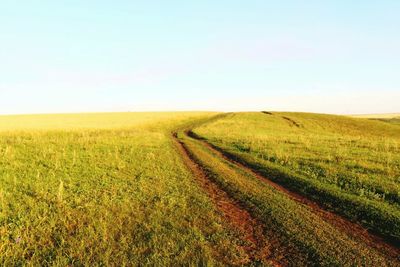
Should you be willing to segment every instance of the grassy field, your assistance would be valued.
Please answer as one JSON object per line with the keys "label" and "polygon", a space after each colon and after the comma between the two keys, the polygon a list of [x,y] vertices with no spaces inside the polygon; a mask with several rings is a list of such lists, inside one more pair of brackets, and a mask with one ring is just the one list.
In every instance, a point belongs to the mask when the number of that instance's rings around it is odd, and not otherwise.
{"label": "grassy field", "polygon": [[[125,266],[148,265],[164,266],[189,265],[212,266],[230,265],[347,266],[395,266],[399,264],[398,248],[375,236],[349,220],[357,221],[388,239],[398,240],[400,231],[399,214],[400,126],[381,121],[312,114],[286,113],[248,113],[220,114],[200,112],[167,113],[124,113],[0,116],[0,266],[29,265],[84,266],[98,265]],[[244,163],[239,166],[231,158]],[[321,207],[313,204],[309,200],[320,203]],[[273,182],[260,176],[260,172]]]}
{"label": "grassy field", "polygon": [[210,116],[205,113],[128,113],[124,114],[102,114],[15,116],[0,117],[0,243],[0,265],[91,265],[95,263],[101,265],[135,265],[139,264],[174,265],[184,262],[201,263],[238,263],[244,258],[239,239],[235,231],[222,226],[222,217],[196,183],[176,152],[170,137],[171,129],[188,121]]}
{"label": "grassy field", "polygon": [[392,113],[388,114],[378,114],[360,115],[355,115],[351,117],[360,118],[364,118],[368,119],[381,121],[390,123],[400,125],[400,113]]}
{"label": "grassy field", "polygon": [[230,114],[219,120],[201,126],[195,129],[195,133],[221,148],[243,162],[254,167],[275,181],[320,203],[373,230],[398,242],[400,235],[400,126],[379,121],[338,116],[301,113],[246,113]]}
{"label": "grassy field", "polygon": [[212,182],[214,182],[240,204],[248,209],[260,222],[263,226],[264,236],[267,240],[268,248],[267,256],[277,260],[280,264],[292,266],[307,266],[311,265],[334,266],[359,266],[363,265],[378,266],[395,265],[395,261],[384,252],[376,248],[362,237],[359,230],[353,232],[334,218],[327,214],[306,205],[302,202],[297,201],[284,192],[268,184],[256,177],[252,173],[232,164],[233,163],[223,158],[216,152],[206,147],[200,142],[183,135],[182,138],[195,159],[208,174]]}
{"label": "grassy field", "polygon": [[376,119],[387,119],[400,118],[400,113],[386,113],[382,114],[373,114],[355,115],[350,116],[352,117],[359,118]]}

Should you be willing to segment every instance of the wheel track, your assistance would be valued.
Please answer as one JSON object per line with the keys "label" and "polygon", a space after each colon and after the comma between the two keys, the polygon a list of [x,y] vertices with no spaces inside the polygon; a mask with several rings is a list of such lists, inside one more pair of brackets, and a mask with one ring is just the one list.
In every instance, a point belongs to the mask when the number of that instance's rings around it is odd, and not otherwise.
{"label": "wheel track", "polygon": [[400,260],[400,249],[394,245],[386,241],[381,237],[370,232],[359,224],[352,222],[337,214],[329,211],[317,203],[295,192],[291,191],[269,179],[250,167],[237,160],[231,155],[222,149],[208,142],[204,139],[198,136],[190,130],[187,130],[183,133],[188,137],[196,140],[219,157],[236,166],[243,171],[252,175],[256,178],[288,196],[288,197],[297,202],[308,207],[316,214],[335,227],[340,229],[356,240],[363,242],[376,249],[388,256]]}
{"label": "wheel track", "polygon": [[[285,262],[279,262],[274,258],[278,255],[273,255],[272,249],[275,249],[276,242],[269,240],[269,243],[263,233],[264,229],[263,224],[253,217],[249,212],[233,199],[229,195],[210,179],[207,173],[198,162],[194,156],[183,141],[179,140],[177,133],[173,133],[173,140],[177,149],[181,155],[184,162],[194,175],[197,181],[206,192],[218,209],[223,215],[230,226],[238,230],[242,235],[243,240],[250,244],[247,246],[243,246],[244,251],[249,255],[249,260],[252,262],[261,262],[275,266],[279,266],[286,265]],[[284,255],[276,257],[281,261],[284,257]],[[241,264],[247,264],[250,262],[244,262]]]}

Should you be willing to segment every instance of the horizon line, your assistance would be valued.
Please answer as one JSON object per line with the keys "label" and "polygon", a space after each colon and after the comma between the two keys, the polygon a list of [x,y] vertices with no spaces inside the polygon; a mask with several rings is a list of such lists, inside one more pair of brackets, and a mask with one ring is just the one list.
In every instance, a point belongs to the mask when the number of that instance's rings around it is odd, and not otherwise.
{"label": "horizon line", "polygon": [[368,113],[341,113],[319,112],[310,111],[288,110],[273,110],[263,109],[261,110],[140,110],[102,111],[99,110],[95,111],[84,111],[46,112],[20,113],[0,113],[0,117],[11,116],[25,116],[48,115],[85,115],[96,114],[129,113],[191,113],[198,112],[221,113],[230,113],[253,112],[261,112],[265,111],[270,112],[276,112],[299,113],[303,113],[324,114],[331,115],[354,116],[382,115],[400,115],[400,111],[396,112],[388,112],[378,113],[374,112]]}

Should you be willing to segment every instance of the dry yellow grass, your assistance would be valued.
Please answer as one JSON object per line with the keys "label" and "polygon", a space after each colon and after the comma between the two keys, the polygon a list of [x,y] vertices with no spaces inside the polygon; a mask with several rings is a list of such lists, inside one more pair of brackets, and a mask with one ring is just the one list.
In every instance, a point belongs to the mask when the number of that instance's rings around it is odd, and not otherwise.
{"label": "dry yellow grass", "polygon": [[367,114],[351,115],[351,117],[359,118],[376,119],[385,119],[400,118],[400,113],[386,113],[384,114]]}

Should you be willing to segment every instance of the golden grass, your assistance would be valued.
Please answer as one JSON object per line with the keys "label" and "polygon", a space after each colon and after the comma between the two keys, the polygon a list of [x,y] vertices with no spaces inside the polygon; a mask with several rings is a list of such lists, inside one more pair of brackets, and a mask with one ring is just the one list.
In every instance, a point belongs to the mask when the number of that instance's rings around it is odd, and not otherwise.
{"label": "golden grass", "polygon": [[387,119],[400,118],[400,113],[386,113],[382,114],[365,114],[355,115],[351,115],[351,117],[360,118],[377,119]]}
{"label": "golden grass", "polygon": [[148,125],[155,125],[158,123],[168,123],[185,119],[191,116],[194,117],[213,113],[199,112],[128,112],[124,113],[93,113],[71,114],[53,114],[31,115],[14,115],[0,116],[0,131],[19,131],[42,130],[63,130],[65,131],[91,129],[114,129],[112,130],[134,127],[140,127]]}

